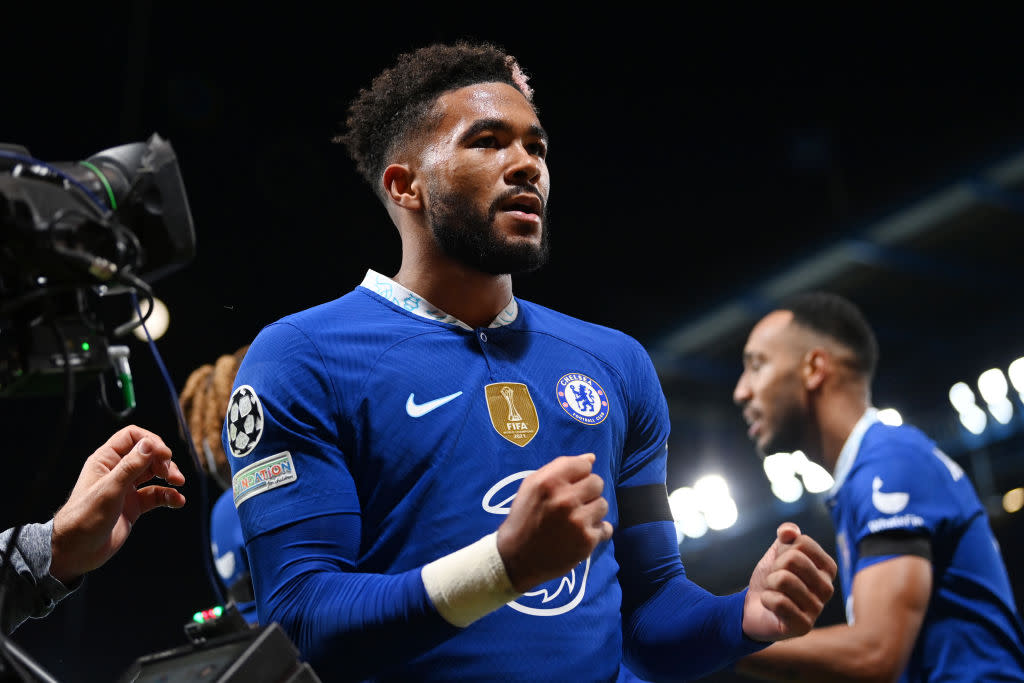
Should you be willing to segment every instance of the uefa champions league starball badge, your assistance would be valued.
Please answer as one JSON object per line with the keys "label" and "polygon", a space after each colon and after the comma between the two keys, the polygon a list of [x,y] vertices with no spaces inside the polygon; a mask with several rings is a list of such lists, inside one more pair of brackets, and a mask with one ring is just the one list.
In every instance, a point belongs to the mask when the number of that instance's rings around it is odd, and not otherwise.
{"label": "uefa champions league starball badge", "polygon": [[227,435],[232,455],[236,457],[243,457],[252,452],[258,443],[262,434],[264,423],[264,418],[261,404],[255,391],[251,386],[243,385],[236,388],[231,397],[226,415]]}

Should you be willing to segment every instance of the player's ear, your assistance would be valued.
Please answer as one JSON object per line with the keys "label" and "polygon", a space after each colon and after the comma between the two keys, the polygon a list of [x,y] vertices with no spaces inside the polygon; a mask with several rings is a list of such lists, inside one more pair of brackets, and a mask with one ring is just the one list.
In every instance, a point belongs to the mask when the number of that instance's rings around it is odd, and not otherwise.
{"label": "player's ear", "polygon": [[422,197],[420,187],[416,180],[415,174],[408,165],[395,163],[388,166],[382,174],[382,182],[385,193],[392,203],[406,209],[417,211],[422,208]]}
{"label": "player's ear", "polygon": [[817,347],[810,350],[805,354],[802,361],[801,372],[804,386],[807,390],[812,391],[818,389],[824,381],[827,375],[831,359],[827,351],[823,348]]}

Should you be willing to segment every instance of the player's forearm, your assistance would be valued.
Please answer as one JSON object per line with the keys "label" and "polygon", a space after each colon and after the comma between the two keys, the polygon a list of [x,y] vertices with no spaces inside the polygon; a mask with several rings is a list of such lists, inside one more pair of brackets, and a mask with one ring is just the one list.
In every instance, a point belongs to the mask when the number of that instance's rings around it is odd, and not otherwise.
{"label": "player's forearm", "polygon": [[354,518],[349,515],[333,515],[297,523],[250,539],[247,547],[262,623],[278,622],[305,657],[325,680],[363,680],[405,663],[454,635],[459,629],[445,621],[431,603],[418,569],[387,575],[352,571],[351,547],[337,539],[356,538],[353,531]]}
{"label": "player's forearm", "polygon": [[896,657],[890,657],[882,642],[874,642],[867,633],[844,624],[817,628],[804,636],[776,642],[761,651],[742,658],[736,665],[736,671],[752,678],[777,681],[798,682],[833,681],[837,683],[871,681],[895,681],[900,673]]}

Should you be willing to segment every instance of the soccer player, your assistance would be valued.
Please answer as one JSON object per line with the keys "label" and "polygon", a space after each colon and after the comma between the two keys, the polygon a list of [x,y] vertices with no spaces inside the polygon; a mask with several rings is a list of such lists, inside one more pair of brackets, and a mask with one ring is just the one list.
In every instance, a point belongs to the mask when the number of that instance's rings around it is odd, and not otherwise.
{"label": "soccer player", "polygon": [[548,136],[540,123],[526,75],[514,57],[488,43],[434,44],[402,55],[352,101],[345,133],[340,138],[401,234],[402,266],[392,277],[372,271],[346,295],[271,323],[253,341],[236,378],[223,434],[253,577],[260,623],[279,622],[324,680],[635,680],[634,676],[680,680],[715,670],[773,641],[807,632],[831,595],[836,564],[813,539],[784,523],[742,592],[715,597],[687,579],[681,562],[665,484],[669,415],[653,364],[642,346],[624,333],[584,322],[513,296],[511,275],[540,267],[548,253]]}
{"label": "soccer player", "polygon": [[827,500],[836,529],[842,593],[845,597],[847,624],[817,628],[803,636],[773,645],[738,662],[737,670],[755,677],[791,681],[1024,681],[1024,635],[1004,563],[991,530],[986,512],[965,472],[921,431],[910,425],[888,426],[880,422],[870,397],[878,353],[876,337],[858,307],[847,299],[826,291],[797,295],[761,319],[751,330],[743,352],[743,371],[733,394],[749,426],[749,434],[762,454],[802,450],[807,457],[833,471],[836,482]]}

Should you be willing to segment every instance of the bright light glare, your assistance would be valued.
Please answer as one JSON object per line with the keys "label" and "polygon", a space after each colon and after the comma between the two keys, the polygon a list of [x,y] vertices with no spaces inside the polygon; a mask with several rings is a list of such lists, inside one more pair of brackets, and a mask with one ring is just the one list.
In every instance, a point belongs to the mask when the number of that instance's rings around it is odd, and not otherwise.
{"label": "bright light glare", "polygon": [[[154,341],[161,338],[166,332],[169,326],[169,312],[167,306],[158,298],[153,298],[153,311],[142,326],[135,327],[132,331],[135,337],[142,341],[147,341],[146,330]],[[146,305],[145,301],[139,303],[141,309]],[[138,315],[133,315],[133,320],[138,320]]]}
{"label": "bright light glare", "polygon": [[1013,412],[1013,408],[1012,404],[1008,398],[1004,397],[1001,400],[989,403],[988,406],[989,411],[1000,424],[1008,424],[1012,418]]}
{"label": "bright light glare", "polygon": [[894,426],[900,426],[903,422],[901,415],[896,409],[889,408],[879,410],[877,416],[878,420],[887,425]]}
{"label": "bright light glare", "polygon": [[987,424],[987,418],[984,410],[974,404],[965,410],[960,412],[960,419],[965,428],[972,433],[977,435],[983,432]]}
{"label": "bright light glare", "polygon": [[728,486],[725,480],[722,476],[715,474],[703,476],[696,481],[693,487],[702,506],[709,500],[724,497],[730,497]]}
{"label": "bright light glare", "polygon": [[771,483],[771,490],[775,496],[784,502],[790,503],[794,502],[800,498],[803,492],[803,486],[795,476],[774,479]]}
{"label": "bright light glare", "polygon": [[969,410],[975,403],[974,393],[967,384],[961,381],[953,385],[949,392],[949,399],[954,408],[962,414]]}
{"label": "bright light glare", "polygon": [[834,479],[828,471],[817,463],[807,461],[805,465],[800,469],[800,474],[807,491],[811,493],[820,493],[828,490],[832,488],[834,484]]}
{"label": "bright light glare", "polygon": [[729,498],[719,498],[713,506],[704,510],[706,520],[709,527],[714,530],[722,530],[731,527],[738,520],[738,510],[734,500],[730,496]]}
{"label": "bright light glare", "polygon": [[1012,514],[1017,512],[1024,508],[1024,488],[1018,487],[1007,492],[1003,497],[1002,503],[1005,511]]}
{"label": "bright light glare", "polygon": [[738,517],[738,511],[736,505],[729,492],[728,486],[724,478],[716,474],[703,476],[695,482],[693,487],[699,507],[709,527],[715,530],[725,529],[733,525]]}
{"label": "bright light glare", "polygon": [[669,506],[678,531],[692,538],[699,538],[707,532],[708,526],[698,504],[696,492],[691,487],[682,487],[673,491],[669,496]]}
{"label": "bright light glare", "polygon": [[[762,463],[771,484],[773,493],[783,502],[793,502],[799,499],[805,489],[811,493],[818,493],[829,490],[835,483],[830,473],[818,464],[810,461],[802,451],[791,453],[777,453],[766,457]],[[800,478],[795,478],[798,473]]]}
{"label": "bright light glare", "polygon": [[1022,396],[1022,400],[1024,400],[1024,356],[1015,360],[1009,365],[1007,373],[1013,386]]}
{"label": "bright light glare", "polygon": [[795,470],[790,453],[777,453],[765,457],[763,461],[763,467],[769,480],[772,481],[793,476]]}
{"label": "bright light glare", "polygon": [[997,368],[993,368],[982,372],[978,379],[978,385],[979,391],[986,402],[990,404],[998,403],[1006,399],[1008,388],[1007,382],[1005,377],[1001,370]]}

